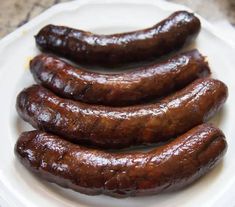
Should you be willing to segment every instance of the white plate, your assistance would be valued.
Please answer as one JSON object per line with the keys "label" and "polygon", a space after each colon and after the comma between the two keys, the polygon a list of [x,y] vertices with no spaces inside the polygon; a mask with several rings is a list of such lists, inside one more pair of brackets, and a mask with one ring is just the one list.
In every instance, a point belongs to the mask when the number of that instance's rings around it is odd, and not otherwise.
{"label": "white plate", "polygon": [[198,48],[202,53],[208,56],[209,62],[214,76],[224,81],[229,87],[230,95],[223,111],[212,121],[223,130],[227,137],[229,147],[225,158],[214,170],[194,184],[183,190],[169,194],[165,194],[148,197],[117,199],[105,196],[88,196],[65,189],[61,188],[56,185],[45,182],[31,174],[22,166],[18,162],[13,154],[14,145],[20,132],[31,128],[18,118],[15,108],[15,101],[17,93],[25,87],[34,82],[28,69],[28,62],[30,58],[39,53],[35,46],[34,38],[33,37],[41,27],[49,23],[62,24],[100,33],[110,33],[128,31],[147,27],[152,25],[176,10],[184,9],[188,8],[158,0],[115,0],[111,1],[99,0],[81,0],[73,2],[64,3],[53,7],[0,41],[0,92],[2,99],[0,103],[1,112],[0,121],[2,130],[0,144],[0,194],[2,206],[32,207],[43,206],[56,207],[83,206],[118,207],[122,206],[131,207],[154,207],[158,206],[162,207],[183,206],[187,207],[198,206],[224,206],[228,207],[235,206],[235,201],[234,197],[235,193],[235,164],[234,160],[235,154],[235,139],[233,136],[235,132],[234,122],[235,112],[233,104],[234,103],[235,79],[235,51],[233,47],[226,42],[222,36],[218,37],[216,30],[202,18],[202,30],[194,46]]}

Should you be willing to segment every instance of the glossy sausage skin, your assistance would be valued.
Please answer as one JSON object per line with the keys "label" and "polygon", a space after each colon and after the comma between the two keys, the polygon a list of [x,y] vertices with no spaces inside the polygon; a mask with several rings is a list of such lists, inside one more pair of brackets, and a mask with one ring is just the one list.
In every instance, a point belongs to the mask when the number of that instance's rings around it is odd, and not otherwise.
{"label": "glossy sausage skin", "polygon": [[161,142],[166,141],[170,138],[174,137],[187,131],[193,127],[204,122],[218,111],[225,101],[227,97],[227,87],[221,81],[207,78],[197,80],[185,88],[168,97],[165,98],[158,103],[127,107],[118,107],[98,106],[90,105],[70,100],[62,99],[55,95],[47,89],[39,85],[32,86],[24,90],[18,95],[17,102],[17,109],[19,114],[23,119],[31,124],[36,128],[57,134],[65,137],[72,142],[81,143],[106,148],[120,148],[135,145]]}
{"label": "glossy sausage skin", "polygon": [[62,26],[48,25],[41,29],[35,37],[37,45],[44,51],[48,51],[72,60],[78,63],[94,65],[103,65],[116,66],[125,63],[132,62],[136,62],[159,57],[182,47],[187,42],[195,38],[200,30],[200,20],[193,14],[186,11],[178,11],[159,23],[147,29],[132,32],[109,35],[99,35],[84,31]]}
{"label": "glossy sausage skin", "polygon": [[40,54],[30,61],[30,69],[37,83],[41,84],[55,93],[62,97],[78,100],[86,103],[119,106],[130,105],[142,102],[145,100],[150,100],[154,98],[158,98],[178,89],[183,87],[199,77],[205,77],[210,74],[210,70],[204,57],[196,50],[194,50],[180,54],[158,64],[140,68],[134,71],[117,74],[101,74],[93,72],[89,72],[82,69],[78,69],[55,57],[50,55]]}
{"label": "glossy sausage skin", "polygon": [[202,176],[214,167],[221,159],[226,151],[227,146],[224,135],[220,130],[208,124],[204,124],[196,127],[167,144],[148,152],[109,153],[104,151],[86,148],[68,142],[55,135],[40,131],[23,132],[15,145],[15,152],[17,156],[26,167],[41,177],[51,182],[56,183],[64,187],[73,189],[79,192],[91,195],[104,194],[117,197],[139,196],[155,194],[167,191],[177,190],[190,184]]}

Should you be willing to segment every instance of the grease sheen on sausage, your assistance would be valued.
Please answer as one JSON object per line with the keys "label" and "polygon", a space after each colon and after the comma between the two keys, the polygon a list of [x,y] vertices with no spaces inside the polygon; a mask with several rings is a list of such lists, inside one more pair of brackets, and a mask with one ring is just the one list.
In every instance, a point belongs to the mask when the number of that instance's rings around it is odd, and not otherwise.
{"label": "grease sheen on sausage", "polygon": [[139,152],[113,153],[82,147],[68,142],[55,135],[39,131],[23,132],[16,144],[15,151],[17,156],[26,167],[41,177],[51,182],[56,183],[64,187],[73,189],[79,192],[91,195],[104,194],[117,197],[136,196],[155,194],[165,191],[177,190],[190,184],[205,174],[215,166],[225,153],[227,145],[223,133],[218,129],[209,124],[205,124],[196,127],[167,144],[148,152]]}
{"label": "grease sheen on sausage", "polygon": [[135,145],[153,143],[165,141],[169,139],[185,132],[195,126],[202,123],[217,112],[226,100],[227,96],[227,88],[225,84],[218,80],[206,78],[202,78],[195,81],[183,89],[170,96],[163,99],[159,103],[127,107],[119,107],[95,106],[74,101],[60,98],[47,89],[39,85],[32,86],[24,90],[18,95],[17,102],[17,109],[19,114],[23,119],[31,124],[36,128],[57,134],[65,137],[72,142],[82,143],[105,148],[120,148]]}
{"label": "grease sheen on sausage", "polygon": [[204,57],[196,50],[192,50],[173,57],[160,63],[140,68],[134,71],[126,72],[118,74],[102,74],[86,71],[82,69],[78,69],[55,57],[50,55],[40,54],[30,61],[30,69],[36,81],[60,96],[88,103],[97,104],[119,106],[129,105],[139,103],[154,98],[158,98],[183,87],[194,80],[200,77],[205,77],[210,74],[210,70]]}
{"label": "grease sheen on sausage", "polygon": [[158,57],[180,48],[188,41],[195,38],[200,30],[200,20],[193,14],[186,11],[178,11],[159,23],[147,29],[132,32],[109,35],[99,35],[84,31],[62,26],[48,25],[41,29],[35,37],[36,43],[42,50],[52,52],[72,60],[78,63],[92,64],[97,65],[103,65],[116,66],[120,64],[131,62],[136,62]]}

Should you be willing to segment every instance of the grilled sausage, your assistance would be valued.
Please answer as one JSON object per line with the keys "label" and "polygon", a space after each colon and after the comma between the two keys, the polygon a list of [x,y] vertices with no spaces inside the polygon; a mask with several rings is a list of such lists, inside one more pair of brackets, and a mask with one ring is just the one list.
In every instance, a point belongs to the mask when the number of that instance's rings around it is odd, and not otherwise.
{"label": "grilled sausage", "polygon": [[73,189],[79,192],[91,195],[104,194],[117,197],[140,196],[160,193],[164,191],[168,191],[177,190],[192,183],[213,168],[220,160],[226,151],[227,146],[224,135],[220,130],[208,124],[203,124],[192,129],[172,142],[148,152],[139,152],[113,153],[82,147],[68,142],[55,135],[49,134],[45,132],[37,131],[26,132],[22,133],[15,147],[15,152],[17,156],[26,167],[41,177],[51,182],[56,183],[64,187]]}
{"label": "grilled sausage", "polygon": [[132,32],[109,35],[99,35],[84,31],[62,26],[48,25],[41,29],[35,37],[36,43],[41,50],[52,52],[72,60],[78,63],[87,64],[116,66],[124,63],[141,61],[161,56],[180,48],[187,42],[195,38],[201,29],[200,20],[193,14],[186,11],[178,11],[159,23],[147,29]]}
{"label": "grilled sausage", "polygon": [[208,76],[210,72],[208,65],[203,56],[196,50],[191,50],[193,51],[186,52],[171,58],[158,64],[140,68],[134,71],[117,74],[101,74],[90,72],[75,68],[67,63],[53,56],[43,54],[35,57],[30,63],[30,69],[36,81],[60,96],[88,103],[97,104],[119,106],[129,105],[139,103],[145,100],[149,100],[153,98],[158,98],[178,89],[183,87],[197,78]]}
{"label": "grilled sausage", "polygon": [[203,122],[216,113],[226,100],[227,94],[227,87],[221,81],[212,79],[205,78],[197,80],[185,88],[166,98],[155,104],[150,104],[128,107],[116,107],[94,106],[60,98],[55,95],[47,89],[39,85],[32,86],[24,90],[18,95],[17,102],[17,109],[19,114],[23,119],[31,124],[36,128],[57,134],[65,137],[72,142],[82,143],[105,148],[119,148],[142,144],[161,142],[185,132],[195,126]]}

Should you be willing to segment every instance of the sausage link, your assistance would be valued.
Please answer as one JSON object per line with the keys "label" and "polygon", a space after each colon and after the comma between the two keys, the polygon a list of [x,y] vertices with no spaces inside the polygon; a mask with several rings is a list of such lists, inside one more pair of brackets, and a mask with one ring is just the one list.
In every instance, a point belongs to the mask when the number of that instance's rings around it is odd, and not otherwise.
{"label": "sausage link", "polygon": [[185,88],[166,98],[155,104],[150,104],[127,107],[118,107],[98,106],[90,105],[70,100],[62,99],[55,95],[47,89],[39,85],[32,86],[24,90],[18,95],[17,102],[17,111],[22,118],[37,128],[63,136],[73,142],[86,144],[106,148],[120,148],[135,145],[161,142],[166,141],[171,138],[183,133],[195,126],[202,123],[217,112],[226,100],[227,96],[227,88],[225,84],[218,80],[203,78],[195,81]]}
{"label": "sausage link", "polygon": [[115,106],[131,105],[155,98],[159,98],[185,86],[194,80],[200,77],[205,77],[210,74],[210,70],[204,57],[196,49],[188,52],[180,54],[158,64],[140,68],[134,71],[126,72],[119,74],[101,74],[93,72],[89,72],[82,69],[78,69],[59,59],[53,56],[43,54],[35,57],[30,63],[30,69],[36,81],[60,96],[88,103]]}
{"label": "sausage link", "polygon": [[178,11],[159,23],[147,29],[125,33],[109,35],[99,35],[84,31],[62,26],[48,25],[41,29],[35,37],[36,43],[41,50],[52,52],[72,60],[78,63],[86,64],[115,66],[130,62],[136,62],[159,57],[182,47],[187,42],[195,38],[201,29],[200,20],[192,13],[185,11]]}
{"label": "sausage link", "polygon": [[177,190],[192,183],[212,169],[221,159],[225,153],[227,146],[224,135],[220,130],[208,124],[203,124],[192,129],[164,146],[159,147],[149,152],[141,152],[111,153],[79,146],[68,142],[55,135],[49,134],[45,132],[37,131],[26,132],[22,133],[15,147],[15,152],[17,156],[26,167],[41,177],[49,181],[64,187],[69,188],[82,193],[91,195],[104,194],[117,197],[138,196],[149,195],[169,191]]}

